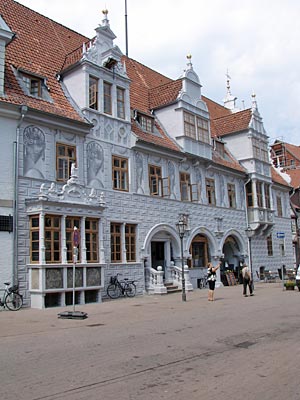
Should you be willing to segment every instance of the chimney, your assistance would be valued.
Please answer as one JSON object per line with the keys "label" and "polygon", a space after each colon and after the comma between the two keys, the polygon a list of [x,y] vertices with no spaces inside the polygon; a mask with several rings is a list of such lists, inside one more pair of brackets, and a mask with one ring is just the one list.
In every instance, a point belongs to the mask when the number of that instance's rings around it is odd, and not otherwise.
{"label": "chimney", "polygon": [[5,54],[6,46],[12,39],[14,35],[13,33],[0,15],[0,96],[4,96],[4,80],[5,60]]}

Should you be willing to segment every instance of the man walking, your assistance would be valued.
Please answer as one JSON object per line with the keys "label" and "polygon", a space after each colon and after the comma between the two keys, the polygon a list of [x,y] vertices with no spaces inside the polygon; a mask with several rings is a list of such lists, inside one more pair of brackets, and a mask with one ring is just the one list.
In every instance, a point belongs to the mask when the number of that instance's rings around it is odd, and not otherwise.
{"label": "man walking", "polygon": [[251,274],[249,268],[246,264],[243,264],[242,272],[243,282],[243,293],[244,297],[248,297],[247,292],[247,287],[249,287],[250,296],[253,296],[252,282],[251,278]]}

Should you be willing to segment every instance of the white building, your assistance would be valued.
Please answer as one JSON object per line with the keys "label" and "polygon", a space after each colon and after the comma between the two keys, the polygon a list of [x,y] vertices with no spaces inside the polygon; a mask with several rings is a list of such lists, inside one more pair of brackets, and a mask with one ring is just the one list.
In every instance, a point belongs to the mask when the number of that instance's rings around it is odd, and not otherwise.
{"label": "white building", "polygon": [[[289,212],[289,187],[271,166],[267,154],[268,139],[254,97],[252,108],[238,112],[229,88],[223,107],[202,95],[200,82],[189,55],[184,72],[178,80],[172,80],[123,55],[114,42],[114,36],[105,11],[102,23],[96,29],[96,38],[90,40],[11,0],[0,1],[0,111],[2,169],[0,206],[3,220],[12,223],[11,233],[2,229],[0,236],[3,250],[0,265],[0,281],[10,280],[18,282],[27,304],[39,308],[70,304],[72,299],[73,231],[76,226],[79,231],[79,251],[76,269],[76,301],[80,303],[101,301],[110,278],[118,272],[137,281],[138,293],[165,293],[167,284],[181,286],[182,270],[181,245],[176,225],[180,214],[188,215],[188,229],[183,240],[183,250],[187,291],[196,289],[209,261],[216,262],[223,255],[225,262],[219,279],[225,282],[225,266],[238,274],[241,261],[250,262],[246,227],[251,229],[252,270],[255,277],[261,266],[274,270],[292,262],[293,256]],[[285,232],[285,241],[277,241],[277,232]]]}

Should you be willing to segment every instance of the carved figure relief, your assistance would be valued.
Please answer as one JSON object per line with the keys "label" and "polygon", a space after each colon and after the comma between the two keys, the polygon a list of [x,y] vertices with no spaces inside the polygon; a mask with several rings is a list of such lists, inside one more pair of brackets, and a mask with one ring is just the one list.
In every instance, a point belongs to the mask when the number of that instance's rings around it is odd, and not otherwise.
{"label": "carved figure relief", "polygon": [[90,142],[87,146],[87,179],[88,185],[97,188],[103,188],[102,177],[103,170],[104,164],[104,152],[102,147],[98,143],[94,142]]}
{"label": "carved figure relief", "polygon": [[174,190],[175,190],[175,167],[173,162],[169,161],[168,162],[168,171],[170,186],[170,197],[171,199],[175,199],[176,197]]}
{"label": "carved figure relief", "polygon": [[45,159],[45,146],[46,148],[45,136],[42,130],[36,126],[30,125],[24,129],[23,137],[24,147],[24,175],[29,177],[38,178],[44,178],[42,171],[43,163]]}
{"label": "carved figure relief", "polygon": [[137,152],[135,157],[136,167],[136,177],[137,183],[136,181],[137,187],[137,193],[140,194],[144,194],[144,190],[143,187],[144,183],[143,174],[143,158],[141,154]]}

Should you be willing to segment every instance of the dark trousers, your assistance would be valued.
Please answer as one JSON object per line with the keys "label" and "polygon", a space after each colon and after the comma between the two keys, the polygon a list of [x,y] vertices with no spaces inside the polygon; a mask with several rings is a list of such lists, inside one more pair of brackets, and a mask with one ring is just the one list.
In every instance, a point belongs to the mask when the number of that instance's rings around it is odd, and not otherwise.
{"label": "dark trousers", "polygon": [[244,278],[243,281],[243,295],[246,295],[247,293],[247,286],[249,287],[250,295],[252,294],[252,284],[250,280],[251,279]]}

